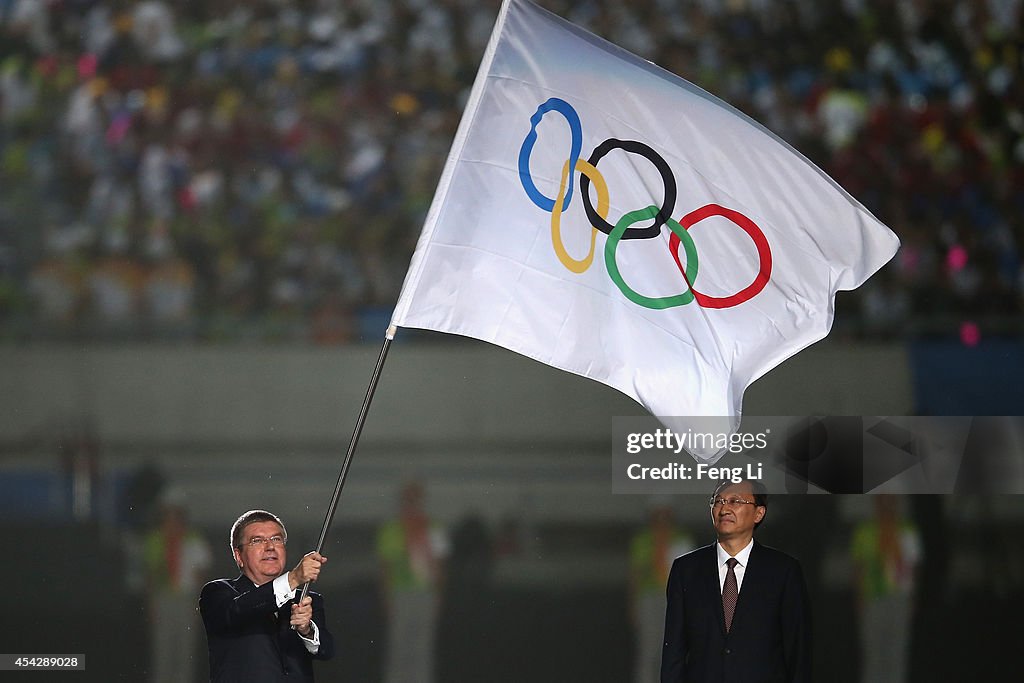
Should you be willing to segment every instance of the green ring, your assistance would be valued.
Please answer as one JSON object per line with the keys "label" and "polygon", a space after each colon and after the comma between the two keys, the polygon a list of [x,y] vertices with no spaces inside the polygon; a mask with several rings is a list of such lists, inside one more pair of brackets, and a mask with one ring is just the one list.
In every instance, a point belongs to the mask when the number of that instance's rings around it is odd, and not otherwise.
{"label": "green ring", "polygon": [[646,208],[627,213],[617,222],[605,243],[605,261],[609,275],[625,297],[634,303],[652,309],[664,309],[689,304],[694,298],[692,283],[696,280],[698,269],[698,259],[695,245],[687,230],[671,217],[666,222],[672,232],[679,237],[683,244],[687,262],[685,276],[690,286],[684,293],[663,297],[648,297],[636,292],[626,284],[618,269],[615,256],[617,247],[625,231],[637,222],[654,218],[660,211],[659,207],[652,205]]}

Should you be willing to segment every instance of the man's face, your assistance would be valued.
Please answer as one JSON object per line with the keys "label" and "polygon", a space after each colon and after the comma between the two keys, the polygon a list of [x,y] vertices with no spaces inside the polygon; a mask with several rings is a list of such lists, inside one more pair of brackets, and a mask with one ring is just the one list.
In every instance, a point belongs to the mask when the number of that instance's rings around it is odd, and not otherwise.
{"label": "man's face", "polygon": [[241,548],[234,548],[235,559],[242,572],[256,584],[261,585],[283,574],[286,561],[286,551],[284,543],[251,543],[253,538],[269,539],[273,537],[284,537],[284,531],[280,525],[272,521],[252,522],[242,529]]}
{"label": "man's face", "polygon": [[[752,536],[755,524],[761,521],[766,512],[766,508],[744,503],[716,505],[711,508],[712,523],[720,540],[725,540]],[[730,486],[720,491],[716,497],[727,501],[736,499],[753,502],[754,496],[752,487],[749,482],[741,482]]]}

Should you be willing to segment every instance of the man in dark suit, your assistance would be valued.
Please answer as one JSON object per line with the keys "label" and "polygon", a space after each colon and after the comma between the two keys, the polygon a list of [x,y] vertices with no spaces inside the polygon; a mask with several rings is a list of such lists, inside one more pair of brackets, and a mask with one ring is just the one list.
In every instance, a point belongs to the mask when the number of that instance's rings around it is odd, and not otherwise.
{"label": "man in dark suit", "polygon": [[661,683],[810,683],[810,611],[802,569],[795,558],[756,542],[752,535],[767,513],[767,495],[758,481],[724,482],[717,487],[710,501],[712,523],[717,533],[717,542],[679,557],[673,563],[667,586],[667,609],[661,673]]}
{"label": "man in dark suit", "polygon": [[326,625],[322,596],[311,592],[300,602],[295,601],[296,589],[308,582],[316,581],[327,558],[316,552],[307,553],[292,570],[285,573],[287,532],[277,515],[261,510],[245,512],[231,528],[231,545],[234,558],[242,574],[234,579],[219,579],[206,584],[201,591],[199,604],[208,640],[211,683],[279,683],[284,681],[310,683],[314,680],[312,660],[328,660],[334,653],[333,638]]}

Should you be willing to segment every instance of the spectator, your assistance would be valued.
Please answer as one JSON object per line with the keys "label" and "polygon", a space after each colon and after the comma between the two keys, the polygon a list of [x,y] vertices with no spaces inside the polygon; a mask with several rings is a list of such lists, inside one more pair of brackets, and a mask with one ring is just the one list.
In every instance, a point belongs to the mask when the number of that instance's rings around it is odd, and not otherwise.
{"label": "spectator", "polygon": [[911,635],[909,630],[917,565],[920,560],[920,539],[915,527],[905,518],[901,509],[902,501],[894,495],[877,494],[874,498],[874,516],[856,526],[850,551],[857,569],[857,604],[860,621],[862,660],[861,681],[873,683],[905,683]]}
{"label": "spectator", "polygon": [[[494,6],[462,0],[328,3],[230,1],[202,3],[8,0],[0,19],[0,253],[14,252],[18,261],[5,276],[6,298],[18,302],[45,289],[34,277],[54,255],[32,236],[84,227],[92,237],[78,252],[89,302],[66,322],[80,334],[136,334],[152,309],[122,292],[115,307],[110,290],[109,262],[115,250],[120,273],[141,269],[153,233],[167,236],[167,258],[194,272],[193,323],[186,334],[218,338],[232,333],[339,342],[353,335],[322,332],[326,303],[339,297],[354,317],[393,304],[494,18]],[[857,0],[825,4],[808,0],[706,0],[684,4],[655,0],[630,3],[546,1],[542,4],[723,97],[764,123],[827,171],[901,237],[904,247],[884,284],[852,293],[843,325],[848,333],[881,339],[919,328],[918,320],[935,320],[933,330],[953,335],[971,314],[1013,320],[1024,311],[1020,215],[1024,214],[1024,92],[1019,45],[1024,6],[1020,0],[980,0],[976,2]],[[293,243],[309,254],[343,253],[343,272],[326,279],[317,267],[293,268]],[[32,329],[9,315],[1,324]]]}
{"label": "spectator", "polygon": [[151,656],[150,680],[156,683],[188,683],[193,680],[196,667],[197,634],[199,622],[196,611],[195,594],[205,581],[211,560],[209,547],[201,535],[189,526],[183,502],[177,494],[165,494],[158,523],[146,536],[144,542],[147,594],[150,600],[149,613]]}
{"label": "spectator", "polygon": [[658,498],[651,501],[648,521],[644,528],[633,537],[630,548],[630,615],[635,637],[633,681],[639,683],[658,680],[661,663],[666,604],[665,595],[669,573],[675,558],[688,552],[696,547],[692,537],[677,525],[672,507],[668,500]]}
{"label": "spectator", "polygon": [[442,560],[447,551],[447,542],[441,529],[430,520],[424,508],[424,489],[419,482],[408,482],[401,490],[399,515],[379,528],[377,540],[377,550],[381,565],[381,583],[389,623],[385,682],[398,683],[413,680],[429,683],[435,679],[435,637],[442,591]]}

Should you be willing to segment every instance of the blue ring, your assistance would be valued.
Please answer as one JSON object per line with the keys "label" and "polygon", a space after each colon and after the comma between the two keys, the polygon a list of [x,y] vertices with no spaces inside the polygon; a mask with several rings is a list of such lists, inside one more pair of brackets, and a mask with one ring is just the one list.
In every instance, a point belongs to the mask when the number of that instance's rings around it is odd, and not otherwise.
{"label": "blue ring", "polygon": [[[569,169],[575,169],[582,147],[582,128],[580,119],[574,108],[564,100],[557,98],[550,98],[539,106],[531,119],[531,129],[524,140],[520,151],[518,163],[521,182],[525,191],[535,205],[547,212],[553,212],[555,199],[546,197],[536,187],[530,174],[529,163],[537,136],[536,129],[545,114],[553,110],[562,114],[568,123],[571,134],[571,147],[569,161]],[[562,212],[568,209],[572,195],[573,184],[570,180],[563,202]]]}

